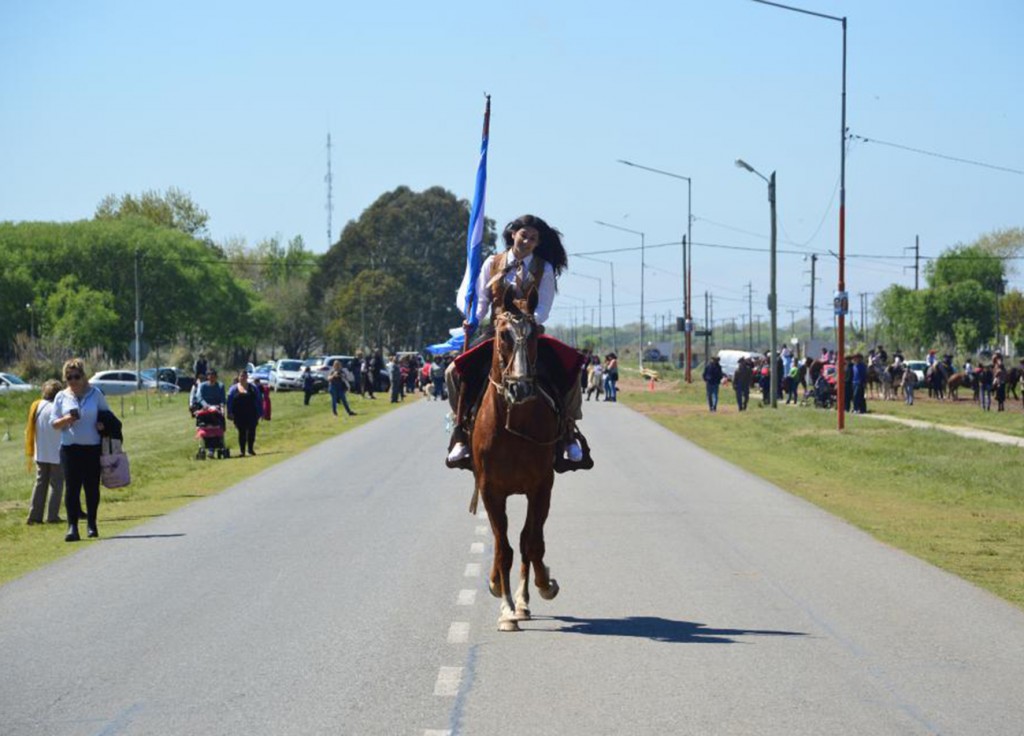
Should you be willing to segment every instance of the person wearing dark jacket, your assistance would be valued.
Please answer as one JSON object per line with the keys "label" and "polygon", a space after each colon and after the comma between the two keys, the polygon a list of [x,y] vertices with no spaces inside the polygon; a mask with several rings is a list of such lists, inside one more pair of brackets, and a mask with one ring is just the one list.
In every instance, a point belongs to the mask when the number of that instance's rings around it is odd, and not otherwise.
{"label": "person wearing dark jacket", "polygon": [[704,368],[703,375],[703,379],[706,384],[706,390],[709,409],[712,412],[717,412],[717,407],[719,390],[723,376],[723,371],[721,367],[719,358],[715,355]]}
{"label": "person wearing dark jacket", "polygon": [[233,421],[238,432],[238,439],[240,450],[240,455],[244,457],[247,451],[251,455],[255,455],[254,446],[257,425],[262,413],[262,396],[258,388],[254,385],[249,383],[247,371],[243,370],[238,374],[238,381],[230,389],[226,400],[228,419]]}
{"label": "person wearing dark jacket", "polygon": [[750,360],[740,357],[737,368],[733,376],[733,385],[736,396],[739,411],[746,411],[749,400],[750,389],[753,376]]}

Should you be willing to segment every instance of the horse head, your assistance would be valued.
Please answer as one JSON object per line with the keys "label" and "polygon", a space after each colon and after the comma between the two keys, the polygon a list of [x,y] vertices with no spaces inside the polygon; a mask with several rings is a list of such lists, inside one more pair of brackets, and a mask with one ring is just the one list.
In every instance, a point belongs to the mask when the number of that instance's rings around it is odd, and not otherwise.
{"label": "horse head", "polygon": [[500,374],[497,380],[491,379],[510,404],[520,404],[536,397],[536,371],[538,330],[534,316],[534,312],[537,302],[537,292],[533,289],[526,298],[515,298],[512,289],[506,289],[503,299],[503,309],[495,321],[495,368]]}

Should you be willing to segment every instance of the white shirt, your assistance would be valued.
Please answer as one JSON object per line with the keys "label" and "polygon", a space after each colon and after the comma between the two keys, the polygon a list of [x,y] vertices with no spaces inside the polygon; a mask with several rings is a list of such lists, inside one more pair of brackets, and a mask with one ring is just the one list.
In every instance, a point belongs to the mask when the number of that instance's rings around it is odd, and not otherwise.
{"label": "white shirt", "polygon": [[34,458],[36,462],[43,463],[60,464],[61,431],[53,429],[50,423],[52,419],[53,402],[43,399],[37,410],[35,420],[35,451]]}
{"label": "white shirt", "polygon": [[[543,324],[549,316],[555,293],[555,278],[553,268],[546,260],[538,288],[538,302],[534,313],[535,321],[539,324]],[[483,264],[476,286],[477,303],[476,304],[475,319],[478,325],[488,314],[491,304],[491,292],[487,285],[493,276],[492,271],[494,260],[496,256],[492,255],[487,258]],[[514,267],[507,273],[505,279],[507,283],[514,284],[515,280],[517,261],[509,248],[506,258],[506,266]],[[534,256],[532,254],[523,259],[524,268],[529,271]]]}

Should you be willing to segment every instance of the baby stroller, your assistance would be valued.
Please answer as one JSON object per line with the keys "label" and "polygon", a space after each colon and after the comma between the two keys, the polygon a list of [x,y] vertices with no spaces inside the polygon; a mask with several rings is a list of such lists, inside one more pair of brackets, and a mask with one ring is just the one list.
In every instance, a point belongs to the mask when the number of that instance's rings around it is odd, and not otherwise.
{"label": "baby stroller", "polygon": [[197,428],[196,436],[201,442],[196,455],[196,460],[204,460],[208,458],[230,458],[230,449],[224,446],[225,420],[222,407],[216,407],[208,407],[197,410],[195,415]]}
{"label": "baby stroller", "polygon": [[820,375],[814,385],[812,392],[814,400],[814,406],[817,408],[831,409],[835,404],[836,397],[834,384],[827,380],[824,375]]}

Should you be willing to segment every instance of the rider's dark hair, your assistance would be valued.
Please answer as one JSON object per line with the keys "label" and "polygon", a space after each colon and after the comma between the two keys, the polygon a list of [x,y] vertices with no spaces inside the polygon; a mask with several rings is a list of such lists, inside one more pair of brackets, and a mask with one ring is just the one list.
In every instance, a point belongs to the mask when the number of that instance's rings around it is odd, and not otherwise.
{"label": "rider's dark hair", "polygon": [[518,230],[524,227],[532,227],[538,230],[539,236],[539,241],[533,253],[539,256],[551,264],[556,278],[564,271],[568,264],[568,257],[561,240],[561,233],[547,224],[544,220],[536,216],[527,214],[517,218],[505,226],[502,235],[507,249],[513,246],[513,234]]}

